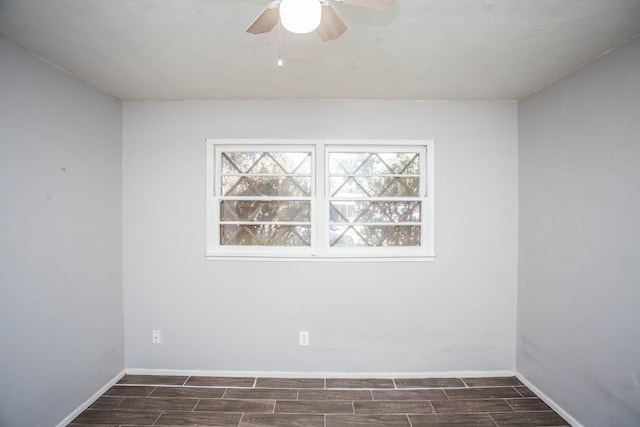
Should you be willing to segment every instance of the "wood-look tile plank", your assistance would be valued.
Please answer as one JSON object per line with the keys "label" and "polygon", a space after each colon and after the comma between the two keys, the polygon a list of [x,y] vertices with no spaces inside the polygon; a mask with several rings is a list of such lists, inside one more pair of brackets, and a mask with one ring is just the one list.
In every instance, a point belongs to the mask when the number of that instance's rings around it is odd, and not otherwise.
{"label": "wood-look tile plank", "polygon": [[482,387],[480,388],[452,389],[444,389],[444,391],[450,399],[472,399],[495,398],[516,398],[521,396],[513,387]]}
{"label": "wood-look tile plank", "polygon": [[530,427],[537,426],[565,426],[569,425],[565,420],[553,411],[539,411],[535,412],[526,412],[504,413],[492,413],[490,414],[499,427],[509,427],[526,426]]}
{"label": "wood-look tile plank", "polygon": [[467,378],[462,378],[462,380],[467,386],[472,387],[490,387],[513,386],[522,386],[522,384],[516,377],[512,376],[513,377],[489,377]]}
{"label": "wood-look tile plank", "polygon": [[304,414],[353,414],[353,405],[351,401],[324,400],[310,401],[304,401],[300,400],[294,401],[289,401],[277,400],[274,412],[277,413]]}
{"label": "wood-look tile plank", "polygon": [[228,388],[223,396],[223,399],[262,399],[277,400],[275,399],[284,400],[296,400],[298,395],[298,390],[294,389],[252,389],[232,388]]}
{"label": "wood-look tile plank", "polygon": [[129,427],[127,426],[122,426],[119,424],[95,424],[77,423],[73,422],[67,425],[67,427]]}
{"label": "wood-look tile plank", "polygon": [[73,420],[73,423],[78,424],[116,424],[141,425],[145,426],[152,425],[162,413],[161,411],[131,411],[109,410],[86,410]]}
{"label": "wood-look tile plank", "polygon": [[407,415],[326,415],[326,427],[411,427]]}
{"label": "wood-look tile plank", "polygon": [[442,389],[426,389],[422,390],[372,390],[374,400],[444,400],[449,399]]}
{"label": "wood-look tile plank", "polygon": [[502,399],[475,399],[471,400],[466,400],[430,401],[437,413],[457,413],[480,412],[501,412],[505,411],[509,412],[513,412],[513,409]]}
{"label": "wood-look tile plank", "polygon": [[380,400],[376,401],[361,401],[353,402],[354,410],[356,414],[409,414],[432,413],[434,411],[431,405],[428,401],[400,401],[396,400],[390,401],[385,401]]}
{"label": "wood-look tile plank", "polygon": [[524,412],[533,411],[550,411],[552,410],[545,402],[538,398],[517,398],[515,399],[505,399],[508,404],[516,411],[526,411]]}
{"label": "wood-look tile plank", "polygon": [[465,387],[465,385],[460,378],[405,378],[394,380],[397,388],[446,388]]}
{"label": "wood-look tile plank", "polygon": [[168,411],[163,413],[154,425],[177,426],[191,426],[195,425],[202,426],[229,427],[237,427],[240,421],[242,414],[238,413],[208,412],[180,412]]}
{"label": "wood-look tile plank", "polygon": [[372,400],[372,394],[370,390],[360,390],[356,389],[348,390],[299,390],[298,399],[301,400],[348,400],[352,401],[359,400]]}
{"label": "wood-look tile plank", "polygon": [[266,388],[289,388],[306,389],[310,388],[315,389],[324,389],[324,378],[257,378],[255,387]]}
{"label": "wood-look tile plank", "polygon": [[256,378],[250,377],[219,377],[197,376],[192,376],[186,381],[185,385],[196,386],[226,387],[253,387],[256,380]]}
{"label": "wood-look tile plank", "polygon": [[187,411],[192,411],[195,407],[199,399],[195,398],[152,398],[128,397],[118,405],[117,409],[120,410],[139,411],[150,410],[164,410]]}
{"label": "wood-look tile plank", "polygon": [[273,413],[275,404],[275,400],[247,400],[225,399],[201,399],[194,410],[197,411],[208,411],[231,412],[242,412],[265,413]]}
{"label": "wood-look tile plank", "polygon": [[513,387],[524,397],[537,397],[537,395],[535,393],[525,386],[520,386],[522,387]]}
{"label": "wood-look tile plank", "polygon": [[103,396],[111,396],[134,397],[142,397],[149,396],[153,392],[156,387],[154,386],[121,386],[115,385],[105,392]]}
{"label": "wood-look tile plank", "polygon": [[267,427],[271,426],[280,427],[324,427],[324,415],[308,414],[248,414],[244,413],[240,422],[239,427]]}
{"label": "wood-look tile plank", "polygon": [[409,416],[412,427],[458,427],[465,426],[488,427],[495,427],[495,423],[489,414],[485,413],[471,413],[467,414],[439,414],[411,415]]}
{"label": "wood-look tile plank", "polygon": [[102,396],[94,402],[94,403],[90,405],[89,409],[102,409],[106,410],[111,409],[115,409],[124,399],[124,397],[118,397]]}
{"label": "wood-look tile plank", "polygon": [[379,389],[391,389],[395,388],[392,379],[388,379],[376,378],[372,379],[352,378],[326,378],[326,389],[335,388],[356,388]]}
{"label": "wood-look tile plank", "polygon": [[148,385],[183,385],[189,376],[176,376],[154,375],[126,375],[116,384],[125,384]]}
{"label": "wood-look tile plank", "polygon": [[149,397],[187,398],[207,398],[212,399],[217,398],[221,398],[225,392],[225,388],[213,388],[191,387],[169,387],[161,386],[163,387],[158,387],[151,393]]}

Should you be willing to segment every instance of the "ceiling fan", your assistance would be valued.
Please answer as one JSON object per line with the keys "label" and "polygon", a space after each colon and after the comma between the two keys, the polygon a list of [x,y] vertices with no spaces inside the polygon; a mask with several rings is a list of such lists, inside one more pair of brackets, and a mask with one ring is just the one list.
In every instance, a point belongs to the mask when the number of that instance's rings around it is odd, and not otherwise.
{"label": "ceiling fan", "polygon": [[[332,5],[329,0],[273,0],[253,22],[246,31],[255,35],[269,32],[280,22],[289,31],[302,34],[315,30],[324,41],[336,39],[347,30],[347,26]],[[382,9],[390,8],[396,0],[334,0],[334,1],[352,5]],[[299,11],[303,15],[312,15],[308,24],[299,24]]]}

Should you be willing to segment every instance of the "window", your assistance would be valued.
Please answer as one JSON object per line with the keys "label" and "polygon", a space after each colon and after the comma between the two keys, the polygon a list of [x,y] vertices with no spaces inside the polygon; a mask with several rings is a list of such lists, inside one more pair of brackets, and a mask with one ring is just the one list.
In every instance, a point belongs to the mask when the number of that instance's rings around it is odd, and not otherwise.
{"label": "window", "polygon": [[424,259],[433,258],[434,214],[433,180],[434,150],[432,141],[319,141],[207,140],[207,258],[217,257],[339,259],[391,258]]}

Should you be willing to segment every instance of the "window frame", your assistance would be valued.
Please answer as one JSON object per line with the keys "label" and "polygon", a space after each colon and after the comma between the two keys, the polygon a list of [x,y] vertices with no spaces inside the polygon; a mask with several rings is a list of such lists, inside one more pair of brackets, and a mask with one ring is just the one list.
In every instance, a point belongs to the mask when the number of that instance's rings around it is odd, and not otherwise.
{"label": "window frame", "polygon": [[[434,241],[435,209],[435,144],[433,140],[361,140],[287,139],[206,139],[206,164],[206,260],[229,260],[348,261],[431,261],[435,259]],[[330,152],[362,152],[362,150],[376,152],[395,152],[403,150],[421,152],[420,161],[420,194],[417,199],[421,204],[421,234],[421,245],[408,247],[330,247],[329,219],[330,209],[329,184],[329,165],[327,160]],[[235,149],[242,151],[310,151],[312,160],[311,183],[311,246],[307,247],[224,245],[220,245],[220,203],[221,197],[216,194],[219,188],[221,152]]]}

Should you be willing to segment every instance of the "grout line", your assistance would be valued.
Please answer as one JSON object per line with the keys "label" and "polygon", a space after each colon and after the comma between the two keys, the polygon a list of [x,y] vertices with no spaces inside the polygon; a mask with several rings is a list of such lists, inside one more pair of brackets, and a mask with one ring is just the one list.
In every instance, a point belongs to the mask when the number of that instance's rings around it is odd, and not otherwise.
{"label": "grout line", "polygon": [[505,404],[506,403],[509,408],[511,408],[511,412],[515,412],[515,408],[514,408],[507,402],[506,398],[502,398],[498,400],[502,400]]}
{"label": "grout line", "polygon": [[[364,390],[390,391],[393,390],[401,391],[424,390],[448,390],[463,389],[502,388],[514,388],[518,387],[522,388],[527,387],[522,385],[510,386],[512,385],[504,386],[471,386],[449,387],[434,386],[426,387],[417,386],[415,387],[396,387],[392,388],[386,387],[335,387],[327,388],[326,384],[322,387],[302,388],[305,390],[337,390],[341,391]],[[178,384],[114,384],[114,386],[123,387],[168,387],[191,388],[221,389],[232,388],[239,389],[264,388],[266,387],[260,387],[236,385],[232,386],[224,385],[212,385],[198,384],[194,385],[190,384],[186,384],[182,385]],[[265,388],[286,389],[293,389],[290,387],[267,387]]]}
{"label": "grout line", "polygon": [[182,385],[183,386],[185,386],[188,381],[191,377],[192,376],[187,376],[185,379],[185,380]]}
{"label": "grout line", "polygon": [[409,422],[410,427],[413,427],[413,425],[409,416],[409,414],[406,414],[406,416]]}
{"label": "grout line", "polygon": [[432,410],[432,413],[435,414],[436,414],[436,411],[434,406],[433,405],[431,400],[426,401],[428,402]]}
{"label": "grout line", "polygon": [[253,386],[250,388],[255,388],[257,387],[258,377],[255,377],[254,380]]}
{"label": "grout line", "polygon": [[521,393],[514,387],[516,386],[513,386],[511,387],[514,392],[521,395]]}
{"label": "grout line", "polygon": [[[122,397],[120,401],[121,402],[119,402],[111,409],[109,410],[117,410],[120,405],[125,401],[126,397]],[[90,407],[86,409],[91,409],[91,407]]]}
{"label": "grout line", "polygon": [[159,415],[158,416],[151,425],[158,425],[156,424],[162,416],[163,415],[166,413],[164,410],[161,410]]}

